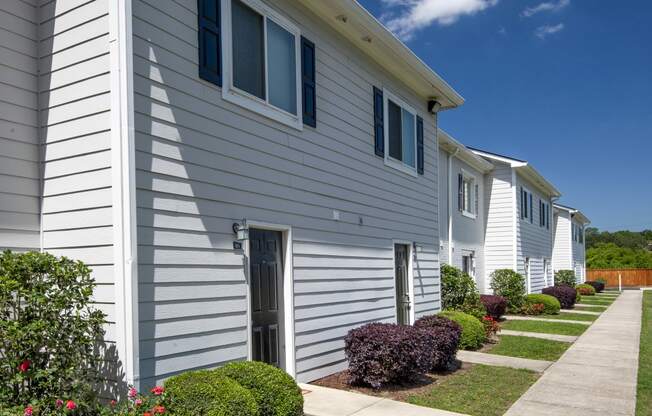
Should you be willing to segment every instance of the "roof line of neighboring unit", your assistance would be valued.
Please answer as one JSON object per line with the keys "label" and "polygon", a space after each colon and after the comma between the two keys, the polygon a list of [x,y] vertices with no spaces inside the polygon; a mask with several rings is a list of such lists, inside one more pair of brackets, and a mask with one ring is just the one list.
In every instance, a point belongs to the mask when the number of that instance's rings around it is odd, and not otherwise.
{"label": "roof line of neighboring unit", "polygon": [[463,153],[457,155],[457,157],[477,169],[484,173],[491,171],[494,167],[494,165],[482,157],[476,154],[469,148],[454,138],[448,133],[442,129],[438,128],[439,145],[449,152],[453,151],[457,149]]}
{"label": "roof line of neighboring unit", "polygon": [[562,204],[556,203],[552,204],[556,208],[565,210],[569,212],[573,217],[578,216],[578,218],[582,223],[586,224],[590,224],[590,220],[583,212],[576,208],[570,207]]}
{"label": "roof line of neighboring unit", "polygon": [[482,155],[486,157],[492,158],[506,162],[512,164],[516,163],[517,164],[527,164],[528,162],[526,161],[507,156],[477,148],[469,146],[466,147],[472,151]]}

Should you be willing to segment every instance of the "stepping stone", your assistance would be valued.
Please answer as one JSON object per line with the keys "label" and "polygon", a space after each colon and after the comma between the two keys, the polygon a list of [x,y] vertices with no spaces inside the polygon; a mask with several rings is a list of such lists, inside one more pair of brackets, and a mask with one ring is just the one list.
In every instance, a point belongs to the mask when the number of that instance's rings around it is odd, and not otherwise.
{"label": "stepping stone", "polygon": [[522,316],[506,315],[505,318],[509,320],[518,320],[535,321],[552,322],[563,323],[567,323],[580,324],[588,326],[592,324],[592,322],[582,321],[571,320],[557,319],[541,318],[534,316]]}
{"label": "stepping stone", "polygon": [[578,336],[561,335],[555,334],[539,333],[522,331],[508,330],[501,330],[497,335],[503,335],[522,336],[549,340],[565,342],[573,342],[577,340]]}
{"label": "stepping stone", "polygon": [[554,363],[550,361],[537,360],[514,357],[505,356],[472,351],[464,351],[462,350],[457,352],[457,358],[463,362],[488,365],[492,366],[507,367],[518,369],[525,369],[541,373]]}
{"label": "stepping stone", "polygon": [[563,314],[566,313],[571,313],[589,315],[600,315],[603,313],[601,312],[586,311],[574,310],[567,310],[563,309],[559,311]]}

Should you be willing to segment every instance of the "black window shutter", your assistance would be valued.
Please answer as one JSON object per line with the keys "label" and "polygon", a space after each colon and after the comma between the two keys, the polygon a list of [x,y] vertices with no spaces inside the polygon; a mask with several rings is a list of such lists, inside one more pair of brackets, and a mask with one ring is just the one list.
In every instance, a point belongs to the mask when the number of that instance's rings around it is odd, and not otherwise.
{"label": "black window shutter", "polygon": [[533,223],[533,197],[531,193],[529,195],[529,200],[530,208],[529,206],[530,212],[530,222]]}
{"label": "black window shutter", "polygon": [[374,103],[374,126],[375,148],[375,153],[377,156],[384,157],[384,109],[383,94],[382,90],[378,89],[377,87],[373,87]]}
{"label": "black window shutter", "polygon": [[460,174],[458,174],[458,209],[459,211],[463,211],[464,205],[463,207],[464,201],[464,197],[463,180],[463,176],[460,172]]}
{"label": "black window shutter", "polygon": [[303,123],[312,127],[316,127],[316,81],[315,58],[315,44],[302,36],[301,38],[302,79],[302,101]]}
{"label": "black window shutter", "polygon": [[477,183],[475,186],[475,212],[474,212],[477,216],[479,213],[479,186]]}
{"label": "black window shutter", "polygon": [[199,77],[218,86],[222,85],[221,31],[220,6],[220,0],[198,0],[198,32],[199,54]]}
{"label": "black window shutter", "polygon": [[524,219],[525,217],[525,211],[526,207],[525,204],[525,200],[524,191],[522,187],[520,187],[520,207],[521,205],[520,215],[521,219]]}
{"label": "black window shutter", "polygon": [[546,206],[546,228],[549,229],[550,227],[550,206],[548,203]]}
{"label": "black window shutter", "polygon": [[417,138],[417,168],[418,174],[424,174],[424,140],[423,119],[418,115],[416,120],[417,124],[417,130],[416,134]]}

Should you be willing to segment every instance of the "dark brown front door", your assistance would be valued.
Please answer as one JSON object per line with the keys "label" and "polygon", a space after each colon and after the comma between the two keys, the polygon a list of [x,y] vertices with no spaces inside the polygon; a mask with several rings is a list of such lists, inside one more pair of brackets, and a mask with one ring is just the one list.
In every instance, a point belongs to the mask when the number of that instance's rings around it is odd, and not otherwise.
{"label": "dark brown front door", "polygon": [[283,368],[283,342],[283,277],[282,238],[281,232],[265,230],[250,229],[249,233],[250,243],[250,289],[252,324],[252,331],[251,338],[253,354],[253,360],[265,362]]}
{"label": "dark brown front door", "polygon": [[397,315],[397,323],[406,325],[410,323],[410,312],[411,304],[409,294],[408,264],[408,255],[409,251],[408,246],[401,244],[395,244],[395,277],[396,281],[395,285],[396,289]]}

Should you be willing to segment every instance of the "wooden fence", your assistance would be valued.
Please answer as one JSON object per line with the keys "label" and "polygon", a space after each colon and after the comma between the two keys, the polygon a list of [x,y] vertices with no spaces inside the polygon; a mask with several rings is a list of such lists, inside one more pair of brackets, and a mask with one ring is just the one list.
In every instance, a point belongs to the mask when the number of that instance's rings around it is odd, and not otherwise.
{"label": "wooden fence", "polygon": [[619,283],[619,274],[621,275],[623,287],[635,287],[652,286],[652,269],[587,269],[587,280],[592,281],[600,278],[607,281],[606,287],[618,287]]}

